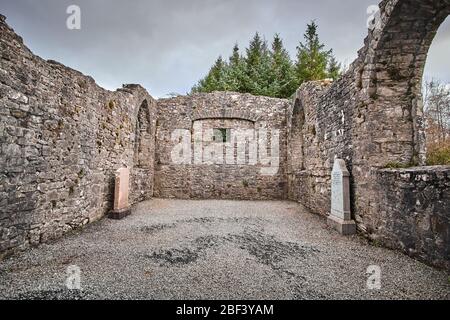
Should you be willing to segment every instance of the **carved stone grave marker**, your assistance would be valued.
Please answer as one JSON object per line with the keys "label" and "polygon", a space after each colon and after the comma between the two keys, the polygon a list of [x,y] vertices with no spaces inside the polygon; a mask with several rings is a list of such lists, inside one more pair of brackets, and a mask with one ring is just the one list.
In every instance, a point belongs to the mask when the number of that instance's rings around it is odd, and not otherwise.
{"label": "carved stone grave marker", "polygon": [[130,170],[127,168],[122,168],[116,171],[115,182],[114,207],[112,211],[110,212],[109,217],[112,219],[122,219],[130,214],[131,210],[129,204],[129,182]]}
{"label": "carved stone grave marker", "polygon": [[331,183],[331,213],[328,218],[328,225],[329,225],[339,231],[342,235],[350,235],[356,233],[356,223],[351,219],[350,200],[350,181],[349,183],[350,174],[346,167],[345,161],[341,159],[336,159],[333,168],[331,175],[332,180]]}

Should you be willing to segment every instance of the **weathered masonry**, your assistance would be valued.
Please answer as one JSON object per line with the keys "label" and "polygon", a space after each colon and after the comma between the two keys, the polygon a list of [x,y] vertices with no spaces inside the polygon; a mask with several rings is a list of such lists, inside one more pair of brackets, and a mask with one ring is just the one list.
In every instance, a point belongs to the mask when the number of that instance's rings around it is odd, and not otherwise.
{"label": "weathered masonry", "polygon": [[0,241],[0,254],[16,249],[20,249],[59,237],[64,233],[101,218],[111,209],[114,190],[114,174],[117,169],[124,166],[132,168],[132,182],[131,199],[133,203],[150,198],[153,192],[154,141],[156,117],[156,101],[139,85],[128,85],[114,92],[104,90],[96,85],[93,79],[53,61],[46,61],[32,54],[19,37],[6,25],[4,16],[0,16]]}
{"label": "weathered masonry", "polygon": [[[126,85],[112,93],[96,85],[93,79],[53,61],[46,61],[33,55],[0,15],[0,256],[59,237],[66,232],[101,218],[112,208],[116,169],[127,167],[131,172],[130,203],[134,204],[154,196],[195,199],[288,199],[300,202],[314,212],[324,215],[330,213],[331,171],[335,158],[345,159],[350,176],[351,211],[359,233],[386,246],[400,250],[427,263],[450,270],[450,167],[422,167],[425,153],[422,114],[421,80],[428,50],[439,26],[450,13],[450,0],[387,0],[380,3],[381,15],[377,25],[370,33],[349,71],[336,82],[322,81],[306,83],[297,91],[294,102],[234,93],[214,93],[155,100],[140,85]],[[268,146],[278,141],[276,168],[272,175],[262,174],[274,162],[260,160],[274,155]],[[249,133],[245,148],[235,147],[232,129]],[[174,161],[174,148],[184,140],[189,147],[182,153],[186,161]],[[258,139],[268,132],[267,144],[259,144],[257,158],[252,159],[252,139]],[[212,152],[223,161],[210,162],[203,157]],[[213,132],[215,138],[199,145],[208,132]],[[409,169],[385,169],[399,163]],[[196,162],[198,150],[204,155]],[[177,130],[187,135],[173,135]]]}
{"label": "weathered masonry", "polygon": [[[157,145],[155,175],[155,197],[207,199],[211,198],[257,200],[286,198],[287,190],[286,161],[287,153],[286,130],[286,115],[289,109],[290,101],[249,95],[217,92],[217,93],[196,95],[191,97],[180,97],[158,101]],[[278,153],[278,162],[273,174],[264,174],[264,168],[270,169],[261,161],[261,152],[254,153],[259,159],[250,160],[251,155],[250,146],[242,142],[238,147],[235,137],[228,137],[230,146],[227,150],[219,144],[220,158],[210,162],[205,157],[208,152],[207,148],[215,141],[207,142],[207,130],[230,130],[228,134],[231,135],[235,132],[249,132],[247,140],[255,140],[264,133],[269,137],[278,139],[279,148],[274,148]],[[171,153],[178,141],[172,138],[174,131],[184,129],[191,134],[189,146],[192,150],[192,161],[182,165],[174,163]],[[200,150],[195,150],[195,140],[203,141]],[[197,151],[202,153],[202,162],[194,159]],[[271,140],[259,145],[272,149]],[[230,153],[231,161],[226,160],[226,151]],[[242,152],[242,161],[237,160],[239,152]]]}
{"label": "weathered masonry", "polygon": [[[437,30],[450,12],[450,0],[421,1],[409,0],[381,1],[381,15],[377,26],[366,39],[364,48],[359,51],[359,57],[341,79],[332,84],[320,81],[306,84],[298,90],[293,106],[288,144],[288,175],[290,199],[299,200],[315,212],[326,214],[330,211],[330,173],[335,157],[346,160],[351,176],[351,205],[359,232],[378,242],[439,266],[450,268],[450,168],[413,168],[424,163],[424,142],[421,87],[422,77],[428,51]],[[384,170],[394,164],[400,164],[413,167],[407,170]]]}

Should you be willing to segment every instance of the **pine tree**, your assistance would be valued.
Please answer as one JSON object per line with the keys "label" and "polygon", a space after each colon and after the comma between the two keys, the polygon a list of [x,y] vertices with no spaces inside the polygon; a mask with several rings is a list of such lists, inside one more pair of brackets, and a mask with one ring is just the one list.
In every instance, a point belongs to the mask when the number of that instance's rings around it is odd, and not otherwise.
{"label": "pine tree", "polygon": [[201,80],[199,82],[192,90],[193,93],[199,92],[203,92],[208,93],[215,91],[223,91],[227,90],[226,80],[227,68],[228,67],[226,63],[220,55],[210,70],[207,76]]}
{"label": "pine tree", "polygon": [[233,48],[233,52],[229,60],[230,60],[230,66],[237,66],[241,60],[241,58],[238,44],[236,43],[234,47]]}
{"label": "pine tree", "polygon": [[270,72],[270,57],[267,45],[267,42],[260,37],[259,33],[256,33],[249,45],[249,48],[246,50],[247,54],[245,61],[246,66],[243,91],[256,95],[268,95],[271,88],[269,88],[271,79]]}
{"label": "pine tree", "polygon": [[317,31],[318,27],[316,23],[313,21],[307,25],[307,30],[304,35],[305,43],[301,43],[297,48],[297,61],[295,69],[297,84],[299,86],[306,81],[319,80],[326,78],[328,74],[327,69],[328,60],[331,54],[331,50],[325,50],[325,45],[320,42]]}
{"label": "pine tree", "polygon": [[192,92],[233,91],[280,98],[289,98],[303,82],[328,78],[337,79],[341,73],[341,64],[337,62],[331,50],[326,51],[324,45],[320,41],[317,32],[317,25],[314,21],[308,24],[304,37],[306,41],[297,47],[297,62],[293,64],[280,36],[276,33],[270,49],[266,41],[257,32],[250,42],[243,57],[240,53],[239,47],[236,43],[229,59],[225,60],[219,57],[209,71],[209,73],[192,88]]}
{"label": "pine tree", "polygon": [[337,80],[341,75],[342,69],[341,64],[340,62],[339,64],[334,55],[331,54],[328,63],[328,77],[334,79],[332,80]]}
{"label": "pine tree", "polygon": [[293,64],[287,51],[284,47],[283,42],[279,35],[280,34],[275,34],[274,39],[272,43],[271,64],[271,68],[273,79],[271,85],[270,96],[274,97],[285,98],[289,97],[295,92],[296,88],[296,84],[293,69]]}
{"label": "pine tree", "polygon": [[258,66],[261,62],[262,57],[266,53],[267,49],[267,45],[263,39],[260,36],[258,32],[256,32],[252,40],[250,41],[249,48],[246,49],[247,55],[246,59],[247,67],[248,68],[250,68]]}
{"label": "pine tree", "polygon": [[245,80],[246,80],[245,75],[245,63],[243,58],[241,57],[238,44],[235,44],[232,55],[229,59],[229,66],[227,75],[227,79],[226,83],[229,88],[229,91],[241,92],[245,92],[244,88]]}

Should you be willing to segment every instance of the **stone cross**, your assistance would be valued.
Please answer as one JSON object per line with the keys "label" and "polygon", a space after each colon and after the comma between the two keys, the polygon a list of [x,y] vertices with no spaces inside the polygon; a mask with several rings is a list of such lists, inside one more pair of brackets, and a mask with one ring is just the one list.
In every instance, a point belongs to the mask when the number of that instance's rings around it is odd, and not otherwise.
{"label": "stone cross", "polygon": [[129,190],[130,170],[127,168],[122,168],[116,171],[115,180],[114,206],[114,207],[109,216],[113,219],[121,219],[125,217],[130,214],[131,210],[129,204]]}
{"label": "stone cross", "polygon": [[350,198],[350,174],[346,167],[345,161],[341,159],[336,159],[333,168],[331,175],[331,213],[328,218],[328,224],[344,235],[348,235],[356,233],[356,223],[351,219]]}

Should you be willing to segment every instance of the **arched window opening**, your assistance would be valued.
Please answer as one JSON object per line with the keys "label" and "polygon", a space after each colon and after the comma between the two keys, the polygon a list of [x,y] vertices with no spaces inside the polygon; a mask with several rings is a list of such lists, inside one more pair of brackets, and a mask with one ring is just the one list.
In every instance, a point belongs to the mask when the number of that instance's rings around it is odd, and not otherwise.
{"label": "arched window opening", "polygon": [[135,167],[140,168],[147,168],[151,166],[151,130],[149,108],[148,104],[146,100],[144,100],[139,109],[137,117],[135,135],[135,146],[134,159]]}
{"label": "arched window opening", "polygon": [[304,132],[303,132],[305,121],[305,116],[304,109],[300,100],[301,99],[296,99],[294,104],[292,120],[291,135],[290,139],[291,141],[291,161],[293,170],[305,170],[305,166],[304,151],[305,148],[304,143]]}

